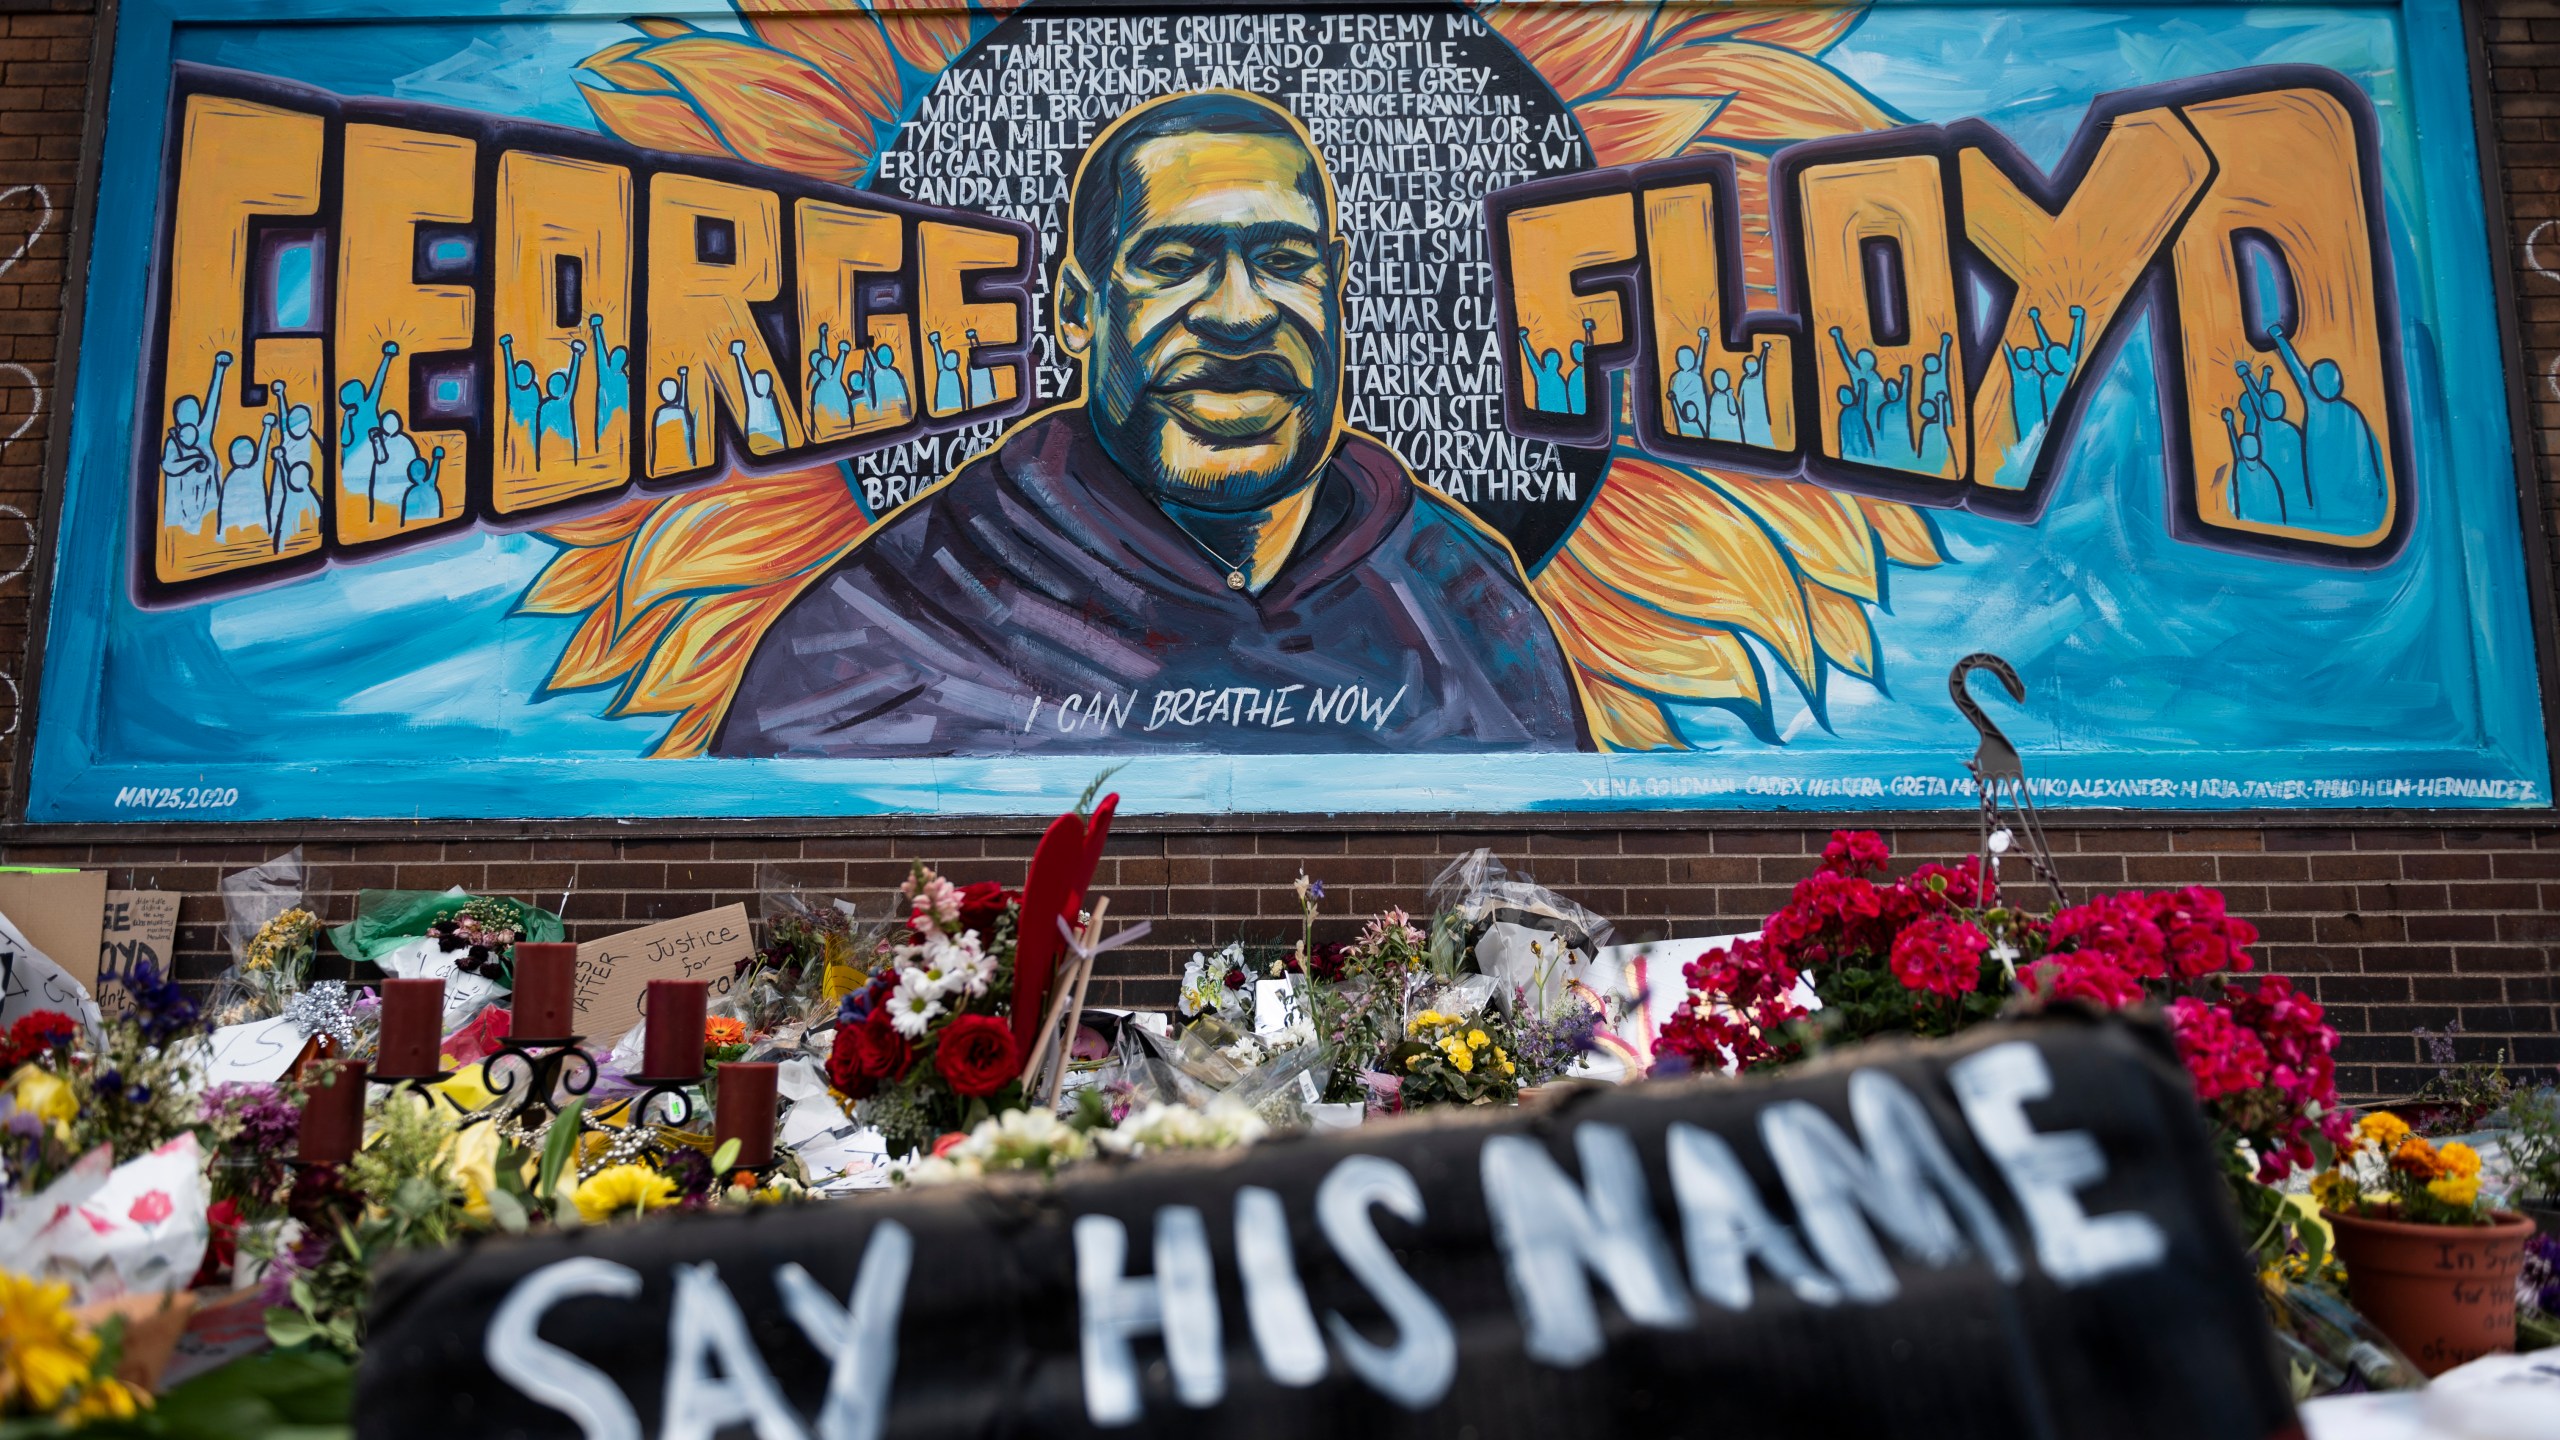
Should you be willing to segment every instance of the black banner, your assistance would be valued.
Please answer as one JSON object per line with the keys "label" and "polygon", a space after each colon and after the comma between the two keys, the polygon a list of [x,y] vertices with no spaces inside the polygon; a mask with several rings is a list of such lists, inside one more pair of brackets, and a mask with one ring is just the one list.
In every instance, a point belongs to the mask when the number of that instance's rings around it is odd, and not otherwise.
{"label": "black banner", "polygon": [[1513,1437],[1996,1436],[2262,1440],[2291,1421],[2265,1325],[2186,1081],[2159,1034],[2114,1022],[1989,1026],[1955,1043],[1866,1049],[1775,1083],[1660,1083],[1588,1095],[1559,1108],[1471,1114],[1277,1142],[1231,1157],[1171,1157],[1063,1182],[699,1216],[502,1241],[410,1261],[383,1278],[360,1380],[357,1432],[368,1440],[494,1435],[862,1440],[931,1436]]}

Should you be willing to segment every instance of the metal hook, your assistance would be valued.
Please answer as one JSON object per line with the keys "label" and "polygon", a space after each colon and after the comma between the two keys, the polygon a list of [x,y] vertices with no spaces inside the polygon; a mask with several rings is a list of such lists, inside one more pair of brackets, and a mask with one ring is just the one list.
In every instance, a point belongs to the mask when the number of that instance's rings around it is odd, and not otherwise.
{"label": "metal hook", "polygon": [[1949,674],[1949,690],[1955,706],[1981,735],[1977,753],[1968,766],[1979,780],[2024,779],[2019,751],[1968,692],[1967,676],[1975,670],[1986,670],[1999,680],[2013,701],[2024,702],[2024,685],[2013,667],[2002,657],[1986,652],[1975,652],[1958,659]]}

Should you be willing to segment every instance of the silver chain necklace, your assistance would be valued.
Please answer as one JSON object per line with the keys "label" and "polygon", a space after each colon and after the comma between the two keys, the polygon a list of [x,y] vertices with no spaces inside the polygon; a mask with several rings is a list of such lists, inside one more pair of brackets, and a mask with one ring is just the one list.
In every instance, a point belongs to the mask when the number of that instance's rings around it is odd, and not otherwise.
{"label": "silver chain necklace", "polygon": [[1176,521],[1176,528],[1199,549],[1227,571],[1225,581],[1227,588],[1233,591],[1244,591],[1247,586],[1247,578],[1241,567],[1234,564],[1209,547],[1187,528]]}

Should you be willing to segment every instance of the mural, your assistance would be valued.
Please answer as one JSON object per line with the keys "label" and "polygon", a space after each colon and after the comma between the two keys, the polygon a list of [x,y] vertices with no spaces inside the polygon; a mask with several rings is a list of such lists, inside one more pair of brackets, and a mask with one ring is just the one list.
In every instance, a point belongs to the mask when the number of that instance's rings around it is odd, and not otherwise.
{"label": "mural", "polygon": [[330,0],[290,0],[245,26],[181,0],[125,7],[30,803],[33,820],[1042,810],[1121,759],[1150,802],[1170,809],[1905,808],[1966,804],[1969,732],[1936,680],[1957,654],[2000,649],[2031,683],[2014,720],[2048,804],[2197,807],[2547,805],[2549,768],[2503,407],[2449,399],[2503,394],[2481,198],[2453,160],[2471,103],[2454,4],[2089,12],[1933,5],[1453,4],[1378,11],[760,0],[664,19],[583,3],[533,20],[337,21]]}

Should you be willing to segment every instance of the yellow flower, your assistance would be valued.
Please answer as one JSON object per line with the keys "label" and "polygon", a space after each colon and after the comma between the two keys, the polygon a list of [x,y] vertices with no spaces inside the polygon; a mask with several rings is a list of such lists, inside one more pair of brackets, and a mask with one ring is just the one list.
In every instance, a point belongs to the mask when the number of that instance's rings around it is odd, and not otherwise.
{"label": "yellow flower", "polygon": [[2309,1185],[2312,1195],[2321,1208],[2336,1213],[2352,1213],[2360,1198],[2360,1190],[2352,1178],[2340,1171],[2332,1170],[2316,1175]]}
{"label": "yellow flower", "polygon": [[0,1269],[0,1411],[50,1412],[89,1378],[91,1366],[100,1346],[96,1337],[83,1329],[69,1311],[70,1288],[66,1283],[42,1281]]}
{"label": "yellow flower", "polygon": [[578,1185],[571,1197],[583,1220],[597,1223],[628,1210],[639,1213],[664,1206],[674,1197],[675,1181],[646,1167],[633,1164],[610,1166]]}
{"label": "yellow flower", "polygon": [[445,1143],[445,1156],[448,1173],[464,1192],[466,1211],[472,1218],[485,1221],[492,1218],[487,1196],[496,1188],[494,1171],[500,1148],[497,1124],[480,1124],[459,1129]]}
{"label": "yellow flower", "polygon": [[2449,1175],[2429,1181],[2426,1188],[2431,1196],[2448,1206],[2458,1209],[2468,1209],[2476,1203],[2479,1191],[2479,1182],[2475,1176]]}
{"label": "yellow flower", "polygon": [[77,1401],[59,1416],[74,1428],[91,1420],[130,1419],[152,1403],[148,1392],[130,1386],[110,1376],[93,1379],[81,1393]]}
{"label": "yellow flower", "polygon": [[1417,1054],[1408,1057],[1405,1063],[1405,1068],[1410,1071],[1417,1067],[1422,1056]]}
{"label": "yellow flower", "polygon": [[2475,1179],[2480,1174],[2481,1160],[2477,1152],[2466,1144],[2456,1141],[2442,1146],[2438,1152],[2438,1158],[2448,1176]]}
{"label": "yellow flower", "polygon": [[1496,1048],[1494,1053],[1501,1069],[1506,1076],[1516,1075],[1516,1066],[1504,1052]]}
{"label": "yellow flower", "polygon": [[1438,1047],[1455,1067],[1462,1073],[1470,1073],[1473,1067],[1473,1052],[1462,1038],[1454,1035],[1441,1039]]}
{"label": "yellow flower", "polygon": [[1485,1032],[1479,1029],[1469,1031],[1466,1037],[1467,1042],[1470,1046],[1480,1049],[1487,1047],[1491,1043]]}
{"label": "yellow flower", "polygon": [[18,1069],[11,1082],[14,1102],[19,1112],[34,1115],[49,1123],[67,1122],[78,1115],[78,1102],[69,1084],[58,1076],[32,1063]]}
{"label": "yellow flower", "polygon": [[1437,1012],[1427,1010],[1418,1014],[1408,1021],[1407,1029],[1409,1034],[1418,1034],[1427,1029],[1431,1029],[1456,1023],[1455,1017],[1444,1015]]}
{"label": "yellow flower", "polygon": [[2387,1153],[2394,1149],[2399,1141],[2410,1134],[2410,1126],[2388,1111],[2375,1111],[2365,1116],[2357,1124],[2357,1134],[2361,1138],[2377,1145]]}

